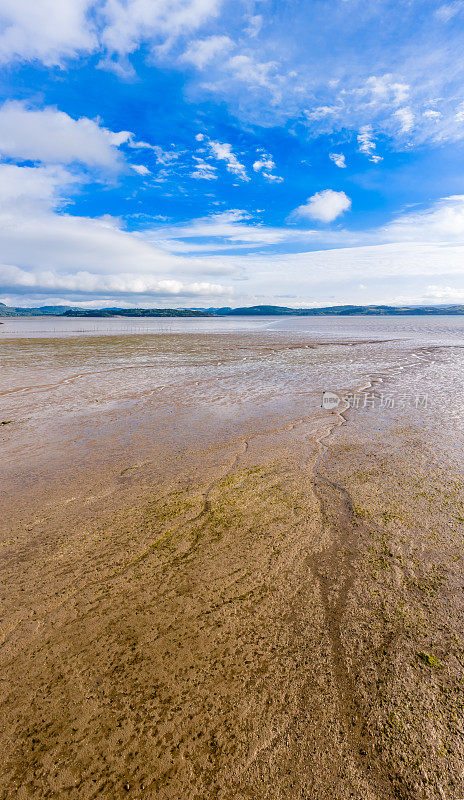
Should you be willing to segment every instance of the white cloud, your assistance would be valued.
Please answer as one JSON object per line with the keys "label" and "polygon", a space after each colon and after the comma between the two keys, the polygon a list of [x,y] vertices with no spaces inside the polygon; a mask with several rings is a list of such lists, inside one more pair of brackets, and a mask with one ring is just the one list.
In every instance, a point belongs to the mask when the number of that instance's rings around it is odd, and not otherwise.
{"label": "white cloud", "polygon": [[373,132],[372,125],[369,124],[362,127],[358,134],[357,138],[360,152],[365,153],[372,162],[377,163],[381,161],[382,157],[375,152],[376,146],[373,136]]}
{"label": "white cloud", "polygon": [[101,10],[103,25],[101,40],[107,51],[124,57],[135,51],[142,41],[158,45],[170,46],[179,36],[198,30],[208,20],[218,15],[222,0],[156,0],[106,0]]}
{"label": "white cloud", "polygon": [[351,208],[351,199],[342,191],[338,192],[329,189],[318,192],[308,199],[306,203],[298,207],[293,213],[294,217],[312,219],[327,223],[334,221],[340,215]]}
{"label": "white cloud", "polygon": [[34,209],[42,209],[57,208],[65,204],[64,198],[72,187],[79,183],[79,179],[59,166],[27,167],[21,167],[16,165],[0,164],[0,210],[6,215],[13,215],[17,212],[28,214]]}
{"label": "white cloud", "polygon": [[253,163],[253,171],[258,172],[263,170],[272,171],[275,167],[275,163],[271,157],[264,157],[259,159]]}
{"label": "white cloud", "polygon": [[262,174],[263,176],[268,182],[273,183],[280,183],[284,181],[283,177],[270,173],[263,171]]}
{"label": "white cloud", "polygon": [[173,279],[160,279],[146,274],[138,275],[133,272],[99,275],[85,271],[66,273],[49,270],[30,271],[7,265],[0,265],[0,282],[7,292],[26,288],[35,292],[48,292],[53,291],[78,293],[80,295],[109,293],[114,296],[121,294],[132,295],[146,295],[166,297],[173,296],[191,297],[202,296],[220,296],[231,294],[231,288],[205,281],[186,282]]}
{"label": "white cloud", "polygon": [[435,11],[435,16],[442,21],[446,23],[460,12],[464,8],[464,3],[460,0],[455,0],[455,2],[444,4],[438,7]]}
{"label": "white cloud", "polygon": [[154,146],[151,144],[147,142],[143,141],[137,141],[133,139],[131,135],[127,142],[128,147],[134,149],[148,149],[152,150]]}
{"label": "white cloud", "polygon": [[212,165],[200,158],[194,157],[196,163],[194,171],[189,176],[195,179],[214,180],[218,179],[217,178],[216,167]]}
{"label": "white cloud", "polygon": [[340,110],[339,106],[326,106],[320,106],[310,110],[305,110],[305,115],[308,120],[320,120],[325,118],[329,116],[336,115]]}
{"label": "white cloud", "polygon": [[428,109],[424,112],[423,116],[429,119],[435,120],[439,120],[442,116],[441,112],[438,111],[434,109]]}
{"label": "white cloud", "polygon": [[[278,289],[283,292],[293,285],[298,287],[298,297],[303,298],[310,287],[324,286],[330,289],[333,296],[336,283],[356,280],[356,287],[361,279],[365,284],[368,276],[376,279],[385,278],[387,282],[387,289],[383,293],[385,302],[388,296],[397,291],[398,284],[394,278],[421,278],[429,276],[452,275],[461,277],[464,252],[464,245],[452,245],[441,247],[434,243],[404,242],[320,250],[290,254],[271,254],[250,256],[248,260],[249,273],[262,291],[266,287],[268,296],[272,297]],[[339,303],[344,296],[338,293]]]}
{"label": "white cloud", "polygon": [[211,153],[216,159],[225,161],[227,170],[239,178],[244,181],[249,181],[250,179],[243,164],[239,162],[232,150],[231,145],[227,143],[222,143],[215,141],[209,141],[208,145]]}
{"label": "white cloud", "polygon": [[287,228],[267,227],[258,223],[245,211],[238,209],[235,209],[215,214],[186,223],[173,225],[159,228],[156,232],[156,243],[169,251],[188,253],[201,252],[219,253],[245,247],[253,249],[297,240],[301,237],[306,241],[314,236],[316,232],[304,230],[297,231],[293,228]]}
{"label": "white cloud", "polygon": [[410,91],[410,86],[403,82],[395,81],[394,77],[390,74],[385,74],[381,76],[370,76],[366,81],[363,87],[359,90],[359,93],[369,95],[369,100],[370,104],[376,106],[380,104],[384,104],[390,106],[390,104],[399,105],[409,98]]}
{"label": "white cloud", "polygon": [[253,163],[253,170],[258,173],[260,172],[267,181],[271,183],[279,183],[283,181],[282,177],[274,174],[275,164],[273,158],[269,155],[265,153],[262,153],[261,157]]}
{"label": "white cloud", "polygon": [[334,153],[330,153],[329,158],[334,162],[337,167],[342,168],[346,168],[345,155],[343,154]]}
{"label": "white cloud", "polygon": [[66,291],[82,294],[96,293],[169,295],[208,297],[230,293],[230,288],[208,280],[207,275],[227,272],[222,265],[194,259],[186,259],[155,246],[145,236],[125,230],[117,219],[109,217],[95,219],[62,213],[63,195],[68,193],[76,179],[61,167],[21,167],[10,165],[0,165],[0,248],[3,264],[0,270],[0,280],[5,290],[29,290],[36,292]]}
{"label": "white cloud", "polygon": [[[464,127],[455,125],[456,90],[463,82],[464,68],[457,56],[463,35],[458,25],[442,25],[462,13],[464,2],[457,0],[442,3],[417,26],[402,23],[400,17],[385,28],[382,49],[373,45],[378,27],[384,24],[381,5],[374,6],[362,24],[349,16],[349,3],[338,4],[333,16],[325,14],[324,5],[313,8],[310,20],[301,1],[277,18],[263,8],[261,14],[254,14],[253,3],[228,4],[221,0],[41,0],[0,0],[0,62],[41,60],[44,64],[65,66],[71,58],[98,53],[101,65],[126,75],[131,70],[130,55],[143,47],[149,62],[158,61],[170,67],[188,63],[201,70],[208,66],[208,81],[189,70],[188,92],[196,96],[209,92],[226,101],[240,118],[262,125],[303,117],[308,128],[315,134],[347,129],[360,130],[371,124],[377,133],[389,136],[398,148],[425,141],[454,141],[464,138]],[[336,52],[322,51],[319,44],[333,35],[334,25],[340,34]],[[422,113],[432,98],[440,98],[439,117]],[[408,109],[416,121],[413,128],[401,109]],[[232,57],[217,57],[235,46]],[[369,157],[376,162],[381,158],[371,149]],[[234,31],[237,44],[231,43],[230,30]],[[266,37],[260,36],[261,25],[266,27]],[[295,24],[302,35],[294,37]],[[411,134],[406,143],[403,134]]]}
{"label": "white cloud", "polygon": [[166,151],[161,147],[157,145],[152,145],[151,148],[154,152],[157,158],[157,162],[164,165],[169,164],[179,159],[179,153],[175,151]]}
{"label": "white cloud", "polygon": [[[249,93],[265,91],[269,96],[274,107],[282,102],[283,93],[288,79],[280,70],[280,64],[276,61],[262,61],[252,55],[241,53],[228,59],[223,66],[223,79],[213,83],[205,84],[205,88],[209,89],[215,92],[224,87],[227,93],[233,93],[233,85],[242,97],[243,87]],[[260,110],[261,124],[263,124],[266,108],[261,105]]]}
{"label": "white cloud", "polygon": [[463,102],[459,104],[459,105],[456,109],[455,118],[457,122],[463,122],[464,120],[464,102]]}
{"label": "white cloud", "polygon": [[464,195],[454,195],[438,201],[430,208],[404,214],[379,230],[378,235],[391,241],[430,241],[447,243],[448,242],[464,242]]}
{"label": "white cloud", "polygon": [[464,290],[449,286],[435,285],[427,285],[424,295],[425,297],[436,301],[454,303],[462,303],[464,300]]}
{"label": "white cloud", "polygon": [[88,166],[114,169],[122,164],[122,160],[117,148],[121,144],[127,141],[132,134],[126,131],[115,133],[101,126],[96,122],[85,117],[75,120],[67,114],[52,108],[33,110],[26,107],[24,103],[16,102],[6,102],[0,109],[0,155],[20,160],[40,161],[44,163],[65,164],[80,162]]}
{"label": "white cloud", "polygon": [[136,173],[142,176],[145,176],[151,174],[149,169],[144,165],[140,165],[132,164],[131,167]]}
{"label": "white cloud", "polygon": [[17,59],[27,61],[36,59],[48,66],[62,65],[64,61],[80,54],[101,51],[106,52],[102,63],[118,72],[128,72],[131,66],[123,60],[145,42],[155,48],[169,49],[178,38],[198,30],[203,24],[217,16],[221,8],[222,0],[136,0],[39,0],[0,0],[0,61],[7,62]]}
{"label": "white cloud", "polygon": [[248,25],[246,29],[246,34],[251,38],[255,38],[260,32],[262,28],[264,20],[261,14],[249,16]]}
{"label": "white cloud", "polygon": [[182,57],[182,60],[191,63],[198,68],[202,69],[208,64],[220,55],[222,55],[231,49],[235,45],[228,36],[221,36],[211,36],[207,38],[197,40],[192,42]]}
{"label": "white cloud", "polygon": [[[464,255],[464,195],[446,197],[428,208],[403,213],[387,225],[369,230],[275,228],[263,225],[245,211],[233,210],[187,223],[160,226],[141,232],[127,231],[119,220],[109,217],[93,219],[65,213],[65,197],[81,183],[61,166],[23,167],[4,164],[0,166],[0,250],[2,257],[0,276],[4,293],[26,298],[55,297],[77,301],[98,299],[140,303],[152,300],[181,303],[195,297],[194,305],[209,305],[232,292],[222,279],[237,280],[244,297],[233,296],[236,304],[244,304],[254,297],[271,301],[288,294],[288,287],[295,285],[296,304],[317,297],[334,297],[332,303],[355,300],[360,280],[366,287],[365,302],[390,301],[406,289],[417,297],[424,295],[425,277],[432,301],[445,301],[462,288]],[[324,191],[310,198],[303,208],[303,216],[329,222],[349,207],[351,200],[342,192]],[[384,278],[384,286],[372,299],[372,284]],[[351,281],[353,295],[348,295],[347,285]]]}
{"label": "white cloud", "polygon": [[37,59],[49,66],[62,63],[63,59],[73,57],[79,53],[92,51],[97,45],[97,38],[88,14],[95,0],[13,0],[3,0],[0,4],[0,61],[9,62],[16,59],[31,60]]}
{"label": "white cloud", "polygon": [[[213,254],[247,245],[249,249],[259,248],[262,252],[266,246],[287,245],[290,249],[328,247],[358,247],[408,243],[414,246],[425,243],[434,243],[434,247],[446,247],[452,244],[464,244],[464,195],[444,198],[425,209],[401,214],[384,226],[360,231],[341,229],[314,229],[291,227],[271,227],[263,225],[244,210],[235,209],[180,224],[158,227],[154,241],[167,250],[181,252],[207,251]],[[297,218],[297,213],[293,212],[292,219]],[[307,204],[304,208],[307,217]]]}
{"label": "white cloud", "polygon": [[406,107],[397,109],[394,113],[394,116],[399,120],[400,124],[400,133],[409,133],[413,129],[414,125],[414,115],[410,108]]}

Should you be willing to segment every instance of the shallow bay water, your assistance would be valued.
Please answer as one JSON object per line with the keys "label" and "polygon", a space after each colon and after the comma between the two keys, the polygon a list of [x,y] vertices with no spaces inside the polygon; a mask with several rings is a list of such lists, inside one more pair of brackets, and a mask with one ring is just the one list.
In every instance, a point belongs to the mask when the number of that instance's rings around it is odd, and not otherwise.
{"label": "shallow bay water", "polygon": [[441,443],[458,457],[464,425],[464,318],[442,317],[294,318],[231,318],[150,320],[30,318],[6,320],[0,328],[0,400],[3,446],[9,456],[7,470],[19,470],[23,455],[50,469],[50,451],[59,467],[67,458],[88,464],[88,457],[105,459],[110,451],[123,459],[156,443],[160,446],[236,435],[244,425],[264,426],[277,416],[314,418],[315,425],[328,416],[321,408],[322,391],[331,390],[342,396],[376,378],[377,391],[392,397],[374,403],[365,396],[352,399],[353,412],[376,410],[376,421],[408,415],[416,419]]}

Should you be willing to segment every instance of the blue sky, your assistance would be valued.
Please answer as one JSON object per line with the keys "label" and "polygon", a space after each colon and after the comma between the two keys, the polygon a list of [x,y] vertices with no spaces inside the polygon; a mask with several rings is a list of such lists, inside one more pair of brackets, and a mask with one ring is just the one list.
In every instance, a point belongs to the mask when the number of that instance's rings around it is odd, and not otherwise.
{"label": "blue sky", "polygon": [[151,306],[194,307],[272,303],[305,307],[349,303],[464,303],[464,97],[464,1],[424,2],[269,0],[95,0],[0,0],[0,301],[15,305]]}

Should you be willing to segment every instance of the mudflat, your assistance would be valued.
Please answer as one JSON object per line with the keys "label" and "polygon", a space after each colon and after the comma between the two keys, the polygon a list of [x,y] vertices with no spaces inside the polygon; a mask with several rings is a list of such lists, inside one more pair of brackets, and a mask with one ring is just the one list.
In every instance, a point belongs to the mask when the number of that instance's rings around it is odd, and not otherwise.
{"label": "mudflat", "polygon": [[[370,340],[326,342],[265,333],[232,337],[136,336],[127,341],[95,336],[92,340],[18,339],[3,342],[7,375],[23,363],[24,375],[4,388],[3,483],[1,688],[3,724],[0,736],[0,797],[88,799],[92,798],[235,799],[460,798],[463,794],[462,666],[464,657],[463,562],[464,483],[459,463],[447,458],[436,418],[380,410],[380,394],[408,379],[422,382],[448,360],[448,350],[413,344],[387,356],[388,345]],[[321,409],[321,390],[364,391],[368,385],[371,403],[362,408]],[[40,362],[47,380],[27,368]]]}

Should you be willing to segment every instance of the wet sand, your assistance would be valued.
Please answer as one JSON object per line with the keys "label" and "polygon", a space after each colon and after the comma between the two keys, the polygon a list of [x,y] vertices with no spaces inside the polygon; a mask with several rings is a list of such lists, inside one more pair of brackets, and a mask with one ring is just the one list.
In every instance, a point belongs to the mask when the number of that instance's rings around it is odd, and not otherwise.
{"label": "wet sand", "polygon": [[[45,392],[18,383],[12,423],[1,431],[5,453],[1,582],[2,616],[1,656],[3,731],[0,737],[0,798],[92,798],[231,799],[459,798],[464,795],[462,705],[463,622],[462,549],[464,490],[461,470],[439,457],[437,442],[414,415],[383,418],[379,412],[348,410],[342,414],[320,410],[320,387],[315,377],[305,386],[303,376],[311,369],[344,377],[349,342],[335,350],[290,339],[251,341],[243,336],[232,344],[202,340],[180,350],[178,340],[165,346],[179,354],[182,377],[177,388],[172,375],[166,394],[149,395],[142,373],[107,405],[111,384],[91,383],[91,378],[63,385],[76,354],[49,344],[61,366]],[[185,368],[195,349],[204,377],[193,374],[186,391]],[[371,383],[380,392],[379,372],[355,383],[355,369],[351,389]],[[256,372],[237,372],[238,354],[256,364]],[[210,373],[204,358],[217,347]],[[413,376],[414,362],[409,352],[404,362]],[[383,386],[398,379],[383,372]]]}

